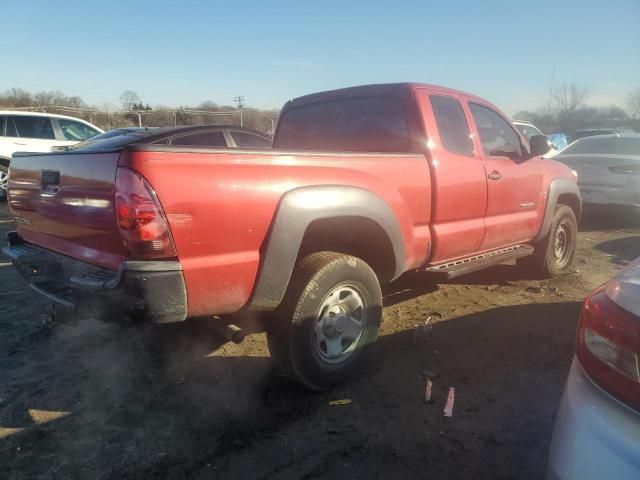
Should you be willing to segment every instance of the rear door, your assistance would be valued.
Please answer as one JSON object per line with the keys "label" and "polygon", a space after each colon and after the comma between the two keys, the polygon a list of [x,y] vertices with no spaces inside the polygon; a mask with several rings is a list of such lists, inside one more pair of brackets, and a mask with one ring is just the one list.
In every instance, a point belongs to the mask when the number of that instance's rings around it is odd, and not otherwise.
{"label": "rear door", "polygon": [[485,251],[530,240],[538,233],[543,206],[542,201],[543,167],[541,158],[525,160],[526,150],[512,125],[499,113],[490,106],[471,101],[467,104],[474,121],[475,134],[479,141],[487,182],[487,205],[485,217],[486,234],[481,249]]}
{"label": "rear door", "polygon": [[14,152],[20,151],[35,152],[50,152],[53,145],[59,145],[65,143],[56,139],[54,127],[50,118],[45,116],[15,115],[7,115],[6,138],[4,140],[11,144]]}
{"label": "rear door", "polygon": [[485,235],[484,216],[487,204],[487,182],[482,159],[475,150],[471,137],[468,121],[460,101],[446,92],[418,88],[415,94],[422,116],[423,124],[426,132],[432,181],[432,206],[431,225],[433,242],[431,264],[472,254],[480,248]]}

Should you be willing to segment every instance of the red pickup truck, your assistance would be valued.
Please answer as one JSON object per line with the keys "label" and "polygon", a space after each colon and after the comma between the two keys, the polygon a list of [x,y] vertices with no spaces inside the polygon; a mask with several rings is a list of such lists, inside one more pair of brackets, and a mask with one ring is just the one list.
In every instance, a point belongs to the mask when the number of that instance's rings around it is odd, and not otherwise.
{"label": "red pickup truck", "polygon": [[577,240],[577,223],[582,211],[575,173],[563,165],[541,157],[549,148],[545,137],[523,138],[500,111],[482,98],[444,88],[421,84],[406,83],[355,87],[309,95],[288,102],[282,109],[271,151],[179,145],[152,137],[119,137],[70,152],[15,155],[8,184],[9,204],[18,227],[3,250],[34,289],[54,301],[72,307],[91,301],[94,309],[109,311],[115,308],[158,322],[178,322],[190,317],[218,316],[223,323],[226,315],[261,312],[266,324],[270,351],[286,374],[314,389],[328,388],[346,377],[364,362],[364,354],[377,337],[382,311],[381,283],[391,282],[408,270],[422,269],[451,277],[516,258],[534,275],[558,275],[571,269]]}

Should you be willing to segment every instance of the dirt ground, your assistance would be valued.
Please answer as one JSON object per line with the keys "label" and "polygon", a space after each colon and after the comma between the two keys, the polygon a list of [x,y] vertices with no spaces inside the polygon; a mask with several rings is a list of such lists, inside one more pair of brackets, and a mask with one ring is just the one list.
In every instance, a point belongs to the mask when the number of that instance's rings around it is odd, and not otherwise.
{"label": "dirt ground", "polygon": [[[329,393],[310,393],[278,375],[268,356],[264,334],[251,335],[241,346],[226,344],[201,323],[159,327],[124,327],[95,320],[68,318],[51,328],[43,324],[50,306],[26,287],[5,258],[0,255],[0,478],[102,479],[191,478],[195,479],[436,478],[542,479],[555,412],[572,355],[577,314],[584,295],[640,253],[640,224],[607,216],[590,219],[581,230],[576,273],[544,283],[523,278],[514,266],[500,266],[439,285],[423,273],[410,273],[385,289],[384,321],[376,357],[367,374]],[[432,404],[424,404],[424,369],[436,374]],[[444,418],[442,412],[449,386],[456,387],[453,418]],[[13,227],[5,203],[0,205],[0,236]],[[415,325],[431,317],[435,324],[430,335],[414,335]],[[349,406],[329,406],[329,400],[352,399]]]}

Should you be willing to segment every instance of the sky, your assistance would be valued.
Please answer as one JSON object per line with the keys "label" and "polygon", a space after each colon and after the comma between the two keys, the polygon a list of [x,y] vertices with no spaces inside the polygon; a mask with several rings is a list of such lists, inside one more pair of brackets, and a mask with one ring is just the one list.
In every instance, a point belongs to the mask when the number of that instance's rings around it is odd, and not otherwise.
{"label": "sky", "polygon": [[457,88],[484,97],[511,114],[523,109],[534,110],[547,102],[551,85],[576,82],[589,89],[589,105],[625,105],[629,92],[640,85],[640,0],[499,1],[495,0],[397,1],[217,1],[113,0],[109,2],[88,0],[56,2],[33,0],[0,0],[0,22],[4,46],[0,50],[0,91],[15,87],[31,91],[60,90],[69,95],[80,95],[89,105],[119,104],[118,96],[126,89],[135,90],[146,104],[174,106],[197,105],[206,100],[231,105],[235,96],[242,95],[250,108],[278,108],[289,99],[312,92],[362,84],[415,81]]}

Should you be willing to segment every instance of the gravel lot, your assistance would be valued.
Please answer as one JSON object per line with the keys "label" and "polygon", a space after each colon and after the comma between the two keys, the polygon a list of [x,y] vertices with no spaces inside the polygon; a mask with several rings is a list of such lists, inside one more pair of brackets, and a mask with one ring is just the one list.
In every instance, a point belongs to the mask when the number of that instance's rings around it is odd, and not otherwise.
{"label": "gravel lot", "polygon": [[[385,289],[384,323],[377,356],[368,373],[334,391],[321,394],[307,392],[278,375],[268,357],[264,334],[251,335],[241,346],[225,344],[201,323],[159,327],[129,327],[66,316],[52,328],[43,325],[50,306],[27,288],[3,256],[0,261],[0,478],[104,479],[173,478],[277,479],[300,478],[449,478],[542,479],[555,412],[573,351],[576,320],[583,296],[640,253],[640,226],[635,222],[607,217],[590,219],[581,229],[577,273],[545,283],[524,279],[514,266],[501,266],[439,285],[423,273],[410,273]],[[424,369],[437,374],[432,404],[424,404]],[[449,386],[455,386],[456,396],[453,418],[445,418],[441,413]],[[13,228],[6,204],[0,204],[0,235]],[[414,335],[415,325],[431,317],[435,324],[430,336]],[[352,399],[349,406],[329,406],[329,400]]]}

